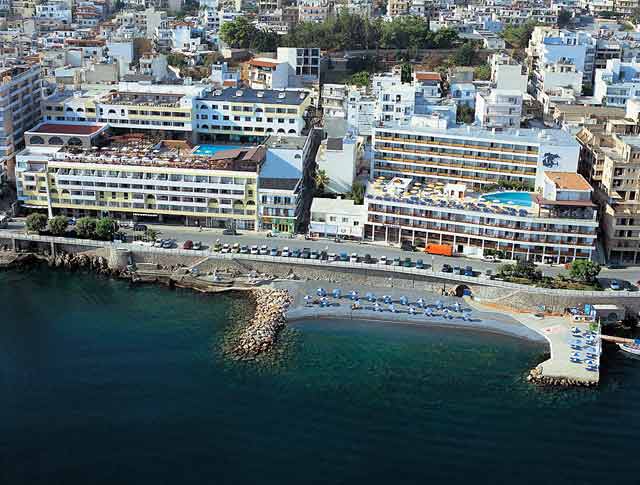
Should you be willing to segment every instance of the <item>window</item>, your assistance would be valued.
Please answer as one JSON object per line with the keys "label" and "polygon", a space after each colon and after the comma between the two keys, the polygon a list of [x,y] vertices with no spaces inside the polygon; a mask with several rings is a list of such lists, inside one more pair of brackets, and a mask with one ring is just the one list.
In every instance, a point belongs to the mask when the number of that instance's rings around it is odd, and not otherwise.
{"label": "window", "polygon": [[344,217],[343,216],[342,221],[343,223],[347,223],[349,222],[348,218]]}
{"label": "window", "polygon": [[353,224],[354,227],[359,226],[359,221],[354,221]]}
{"label": "window", "polygon": [[329,219],[330,222],[334,222],[336,221],[336,217],[334,216],[330,216]]}

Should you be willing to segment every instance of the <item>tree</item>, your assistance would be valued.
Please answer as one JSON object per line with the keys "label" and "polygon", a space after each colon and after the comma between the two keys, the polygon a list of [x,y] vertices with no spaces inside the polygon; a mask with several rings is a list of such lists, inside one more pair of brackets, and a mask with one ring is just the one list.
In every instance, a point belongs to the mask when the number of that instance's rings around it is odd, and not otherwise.
{"label": "tree", "polygon": [[472,42],[467,42],[457,49],[453,55],[452,60],[455,65],[462,66],[469,66],[473,65],[475,58],[476,50]]}
{"label": "tree", "polygon": [[471,124],[475,121],[475,109],[466,105],[462,104],[457,107],[457,123]]}
{"label": "tree", "polygon": [[487,64],[483,64],[474,68],[474,76],[475,80],[490,80],[491,78],[491,67]]}
{"label": "tree", "polygon": [[534,21],[530,21],[518,27],[510,26],[506,27],[502,33],[504,40],[513,47],[523,49],[528,46],[529,41],[532,35],[534,29],[538,24]]}
{"label": "tree", "polygon": [[111,218],[105,217],[106,218],[101,218],[97,221],[95,229],[95,235],[97,239],[104,240],[113,240],[113,235],[117,232],[118,228],[117,222]]}
{"label": "tree", "polygon": [[561,9],[558,15],[557,21],[558,27],[563,28],[567,26],[570,22],[572,18],[572,15],[570,11],[563,9]]}
{"label": "tree", "polygon": [[347,195],[348,198],[354,201],[354,204],[358,205],[362,205],[364,203],[365,187],[363,183],[359,182],[354,182],[350,191]]}
{"label": "tree", "polygon": [[26,219],[26,227],[28,231],[33,232],[38,232],[42,231],[46,228],[47,224],[47,215],[40,213],[34,213],[29,215]]}
{"label": "tree", "polygon": [[49,230],[52,234],[57,236],[61,236],[65,234],[68,226],[68,221],[67,217],[63,216],[56,216],[48,221]]}
{"label": "tree", "polygon": [[412,67],[410,63],[406,62],[402,64],[401,71],[401,82],[404,83],[411,83],[412,81]]}
{"label": "tree", "polygon": [[365,87],[369,86],[370,82],[370,73],[366,71],[361,71],[352,75],[350,79],[350,83],[361,87]]}
{"label": "tree", "polygon": [[329,182],[329,178],[325,170],[321,169],[320,169],[316,171],[315,179],[316,187],[318,190],[323,192],[326,186]]}
{"label": "tree", "polygon": [[145,235],[146,235],[147,240],[151,241],[155,241],[155,240],[158,236],[159,232],[151,228],[147,228]]}
{"label": "tree", "polygon": [[77,236],[81,238],[86,238],[90,239],[95,237],[95,233],[96,229],[97,221],[95,218],[87,217],[81,217],[77,222],[75,227]]}
{"label": "tree", "polygon": [[252,49],[260,51],[275,51],[279,43],[278,34],[272,31],[259,29],[246,17],[239,17],[232,21],[224,23],[220,30],[220,38],[232,48]]}
{"label": "tree", "polygon": [[572,279],[587,283],[595,282],[597,277],[602,267],[597,263],[587,260],[575,260],[570,267],[570,276]]}

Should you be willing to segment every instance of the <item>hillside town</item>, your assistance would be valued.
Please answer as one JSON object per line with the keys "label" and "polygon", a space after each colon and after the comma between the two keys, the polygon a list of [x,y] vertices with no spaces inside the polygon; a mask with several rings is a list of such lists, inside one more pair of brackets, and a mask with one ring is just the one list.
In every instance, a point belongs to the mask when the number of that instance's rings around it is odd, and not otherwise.
{"label": "hillside town", "polygon": [[122,224],[168,224],[226,230],[368,242],[405,248],[447,247],[456,255],[481,258],[496,254],[505,259],[562,265],[581,259],[607,264],[640,265],[640,6],[638,1],[568,1],[292,0],[165,0],[4,0],[0,5],[2,139],[0,169],[4,209],[11,218],[42,212],[48,218],[110,217]]}

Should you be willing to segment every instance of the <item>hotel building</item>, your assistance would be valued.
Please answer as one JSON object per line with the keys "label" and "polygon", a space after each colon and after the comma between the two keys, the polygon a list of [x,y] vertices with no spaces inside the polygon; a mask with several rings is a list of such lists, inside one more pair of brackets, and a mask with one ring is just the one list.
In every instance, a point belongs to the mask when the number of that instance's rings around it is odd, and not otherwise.
{"label": "hotel building", "polygon": [[[411,124],[375,127],[372,178],[366,193],[367,216],[364,239],[400,244],[404,239],[421,248],[431,243],[452,245],[454,252],[469,255],[484,255],[489,250],[499,251],[508,259],[531,259],[538,262],[564,263],[579,258],[591,258],[595,248],[597,223],[595,206],[591,201],[591,188],[583,177],[576,174],[579,149],[578,144],[570,135],[559,130],[498,132],[471,128],[435,129],[421,124],[415,116]],[[506,184],[526,189],[522,192],[499,192]]]}
{"label": "hotel building", "polygon": [[[38,136],[40,144],[31,144],[16,156],[16,173],[18,198],[26,208],[46,210],[50,216],[61,214],[72,216],[110,216],[120,220],[175,220],[186,224],[210,227],[223,227],[233,224],[239,229],[252,230],[257,227],[257,197],[258,175],[267,150],[263,147],[232,148],[213,153],[194,148],[184,141],[164,141],[158,138],[149,139],[140,134],[109,136],[102,126],[45,124],[33,130],[32,136]],[[68,141],[62,145],[51,143],[51,138],[62,138]],[[90,148],[83,143],[83,138],[90,138]],[[71,143],[71,138],[78,138],[81,144]]]}

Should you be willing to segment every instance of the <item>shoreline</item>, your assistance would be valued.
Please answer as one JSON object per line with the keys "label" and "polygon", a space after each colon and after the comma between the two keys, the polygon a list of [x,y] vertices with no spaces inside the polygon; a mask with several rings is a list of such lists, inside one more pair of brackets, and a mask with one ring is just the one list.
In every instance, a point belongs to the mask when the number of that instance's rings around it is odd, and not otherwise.
{"label": "shoreline", "polygon": [[286,312],[287,323],[292,323],[308,321],[333,320],[347,320],[368,321],[374,323],[380,322],[393,325],[401,325],[427,329],[433,327],[446,329],[467,330],[490,333],[517,338],[545,345],[549,348],[549,341],[542,335],[517,322],[512,323],[500,322],[496,320],[476,319],[465,321],[461,319],[449,320],[444,320],[436,318],[426,318],[423,314],[411,315],[403,313],[389,314],[362,309],[354,311],[346,308],[335,309],[336,311],[319,311],[320,309],[310,307],[308,308],[295,308]]}

